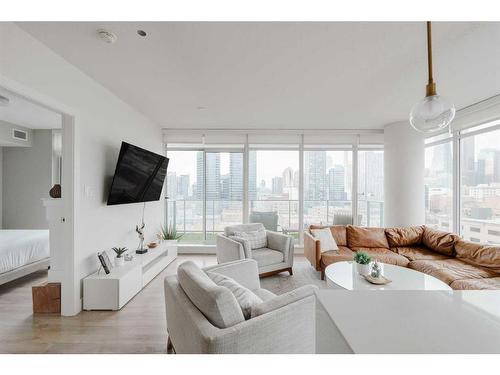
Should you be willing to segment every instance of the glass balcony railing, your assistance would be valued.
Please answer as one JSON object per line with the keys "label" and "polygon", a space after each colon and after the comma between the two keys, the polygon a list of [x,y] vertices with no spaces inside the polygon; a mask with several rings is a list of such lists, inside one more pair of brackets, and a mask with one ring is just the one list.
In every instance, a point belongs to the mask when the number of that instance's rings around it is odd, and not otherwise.
{"label": "glass balcony railing", "polygon": [[[226,226],[241,224],[243,220],[243,205],[241,201],[219,200],[206,200],[206,214],[204,220],[204,212],[203,201],[197,200],[168,200],[168,224],[176,227],[178,232],[184,234],[179,242],[196,244],[201,243],[210,244],[215,243],[216,233],[222,233]],[[263,222],[268,229],[290,234],[298,241],[299,235],[299,200],[250,200],[249,204],[250,222]],[[307,200],[304,204],[303,223],[305,228],[311,224],[347,224],[352,222],[352,201],[324,200],[313,201]],[[358,201],[358,222],[365,226],[383,226],[383,201]]]}

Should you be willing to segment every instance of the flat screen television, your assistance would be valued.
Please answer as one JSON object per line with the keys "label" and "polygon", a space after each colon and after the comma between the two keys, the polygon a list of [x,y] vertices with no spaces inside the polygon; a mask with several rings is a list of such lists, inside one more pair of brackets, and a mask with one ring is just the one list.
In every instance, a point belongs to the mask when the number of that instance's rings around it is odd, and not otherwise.
{"label": "flat screen television", "polygon": [[169,159],[163,156],[125,142],[122,143],[112,183],[107,202],[108,205],[113,205],[153,201],[160,200],[161,193],[165,178]]}

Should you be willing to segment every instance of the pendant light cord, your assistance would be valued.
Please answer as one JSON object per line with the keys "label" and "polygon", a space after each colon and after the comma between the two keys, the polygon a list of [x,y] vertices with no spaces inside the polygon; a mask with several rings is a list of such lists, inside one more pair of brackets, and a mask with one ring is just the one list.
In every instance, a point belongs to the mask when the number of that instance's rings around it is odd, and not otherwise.
{"label": "pendant light cord", "polygon": [[428,61],[428,83],[433,83],[433,79],[432,60],[432,35],[431,22],[427,20],[427,41]]}
{"label": "pendant light cord", "polygon": [[426,96],[431,96],[436,95],[436,86],[433,79],[432,56],[432,32],[431,21],[427,21],[427,41],[428,63],[428,83],[426,87]]}

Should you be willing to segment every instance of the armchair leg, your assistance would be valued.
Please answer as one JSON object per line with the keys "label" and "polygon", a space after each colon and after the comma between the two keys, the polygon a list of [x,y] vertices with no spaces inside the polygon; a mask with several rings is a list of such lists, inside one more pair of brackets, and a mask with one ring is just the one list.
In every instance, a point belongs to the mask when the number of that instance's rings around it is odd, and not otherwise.
{"label": "armchair leg", "polygon": [[325,280],[325,270],[323,269],[321,269],[321,280]]}
{"label": "armchair leg", "polygon": [[176,354],[175,349],[171,340],[170,336],[168,336],[167,341],[167,354]]}
{"label": "armchair leg", "polygon": [[294,275],[293,274],[293,271],[291,267],[286,270],[289,272],[290,276]]}

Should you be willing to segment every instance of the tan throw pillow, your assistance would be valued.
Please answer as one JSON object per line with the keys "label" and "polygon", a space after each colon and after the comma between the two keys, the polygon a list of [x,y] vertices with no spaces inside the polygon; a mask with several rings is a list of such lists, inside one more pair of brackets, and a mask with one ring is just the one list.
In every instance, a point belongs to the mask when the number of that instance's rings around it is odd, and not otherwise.
{"label": "tan throw pillow", "polygon": [[216,284],[219,286],[225,287],[231,291],[240,306],[245,319],[249,319],[251,315],[251,311],[254,306],[259,304],[263,302],[263,300],[247,288],[244,287],[237,282],[233,279],[221,274],[213,272],[207,272],[208,277]]}
{"label": "tan throw pillow", "polygon": [[338,250],[338,247],[335,241],[329,228],[323,228],[321,229],[311,229],[311,232],[315,238],[317,238],[320,242],[320,249],[321,253],[332,250]]}

